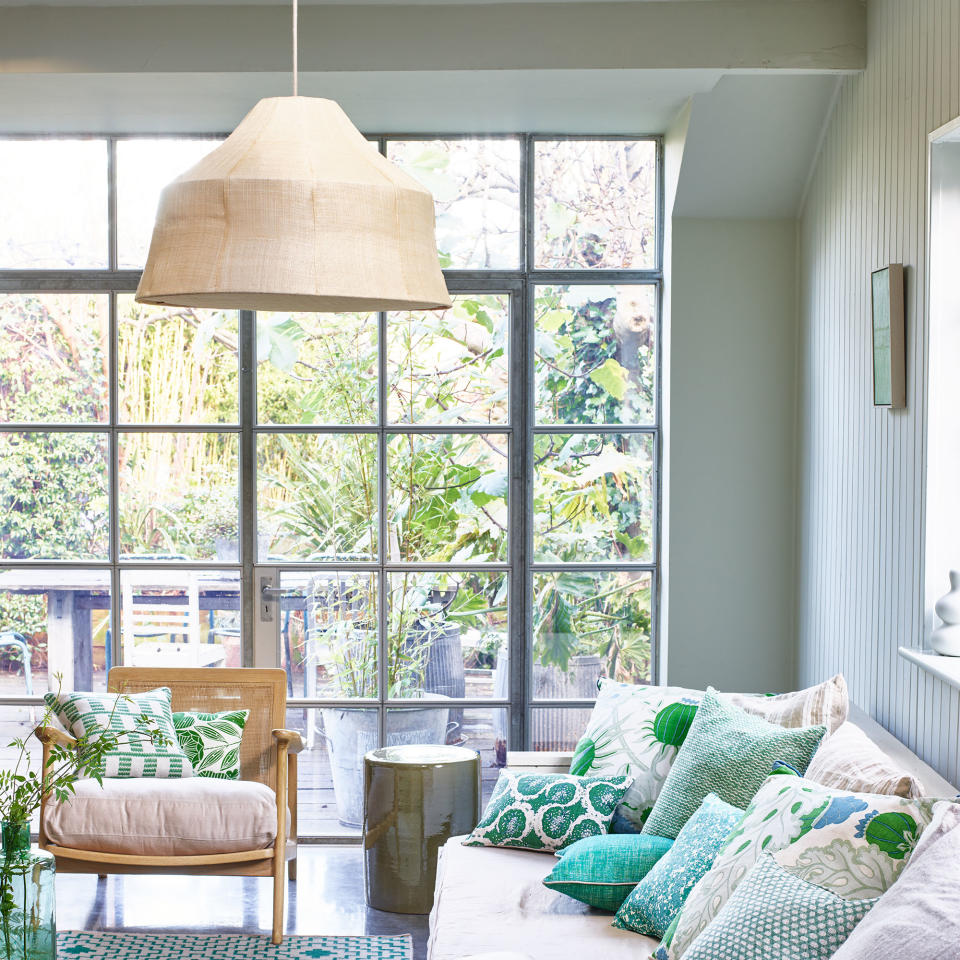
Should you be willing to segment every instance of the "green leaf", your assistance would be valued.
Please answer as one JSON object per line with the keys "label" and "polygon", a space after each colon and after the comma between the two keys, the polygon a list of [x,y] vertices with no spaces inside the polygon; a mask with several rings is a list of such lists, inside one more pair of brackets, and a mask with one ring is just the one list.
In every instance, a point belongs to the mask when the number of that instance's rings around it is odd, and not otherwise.
{"label": "green leaf", "polygon": [[626,393],[628,384],[628,372],[616,359],[609,357],[599,366],[590,372],[590,379],[618,401],[622,401]]}
{"label": "green leaf", "polygon": [[556,333],[563,324],[573,319],[573,315],[572,311],[564,309],[553,309],[548,311],[538,318],[537,323],[537,328],[545,332],[552,333]]}

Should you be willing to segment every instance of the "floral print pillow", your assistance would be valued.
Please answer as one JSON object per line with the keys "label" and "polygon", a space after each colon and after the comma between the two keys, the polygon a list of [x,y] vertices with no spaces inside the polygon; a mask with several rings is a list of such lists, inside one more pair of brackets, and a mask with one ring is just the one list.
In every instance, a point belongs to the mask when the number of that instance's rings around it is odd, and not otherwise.
{"label": "floral print pillow", "polygon": [[236,780],[240,778],[239,755],[243,730],[249,714],[248,709],[218,713],[177,712],[173,714],[173,723],[179,745],[191,762],[195,775],[201,777]]}
{"label": "floral print pillow", "polygon": [[947,802],[928,798],[914,799],[839,791],[796,777],[776,775],[766,781],[749,804],[743,819],[718,853],[711,869],[694,887],[655,955],[658,960],[678,960],[717,914],[739,884],[764,854],[771,854],[774,861],[791,874],[847,899],[868,899],[880,896],[898,878],[923,830],[933,818],[937,804]]}
{"label": "floral print pillow", "polygon": [[581,777],[564,774],[524,774],[503,770],[500,775],[489,802],[479,824],[463,843],[467,846],[511,847],[546,852],[555,852],[583,838],[607,833],[613,813],[630,784],[630,778],[625,776],[603,777]]}

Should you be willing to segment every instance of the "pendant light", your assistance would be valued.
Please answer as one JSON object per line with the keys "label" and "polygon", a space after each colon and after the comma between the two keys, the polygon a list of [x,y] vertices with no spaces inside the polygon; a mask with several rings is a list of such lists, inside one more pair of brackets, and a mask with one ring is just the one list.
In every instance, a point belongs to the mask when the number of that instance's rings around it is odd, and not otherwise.
{"label": "pendant light", "polygon": [[358,131],[338,104],[330,100],[297,96],[297,0],[293,0],[293,96],[261,99],[225,141],[162,191],[147,260],[136,295],[137,302],[205,308],[332,312],[447,308],[451,302],[439,265],[435,237],[433,198],[427,189],[391,163]]}

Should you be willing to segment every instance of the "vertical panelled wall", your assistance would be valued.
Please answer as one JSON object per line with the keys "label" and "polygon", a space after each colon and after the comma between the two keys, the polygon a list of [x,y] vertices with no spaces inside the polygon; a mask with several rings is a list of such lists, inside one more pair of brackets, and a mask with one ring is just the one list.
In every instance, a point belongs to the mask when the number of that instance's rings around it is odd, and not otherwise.
{"label": "vertical panelled wall", "polygon": [[[920,643],[923,618],[923,518],[926,321],[925,315],[927,134],[960,113],[960,0],[869,0],[867,71],[844,79],[803,207],[800,224],[799,515],[798,671],[802,682],[812,683],[841,670],[848,677],[853,699],[955,784],[960,780],[960,693],[898,657],[897,646]],[[893,412],[871,406],[870,271],[889,262],[903,262],[906,268],[908,402],[905,410]]]}

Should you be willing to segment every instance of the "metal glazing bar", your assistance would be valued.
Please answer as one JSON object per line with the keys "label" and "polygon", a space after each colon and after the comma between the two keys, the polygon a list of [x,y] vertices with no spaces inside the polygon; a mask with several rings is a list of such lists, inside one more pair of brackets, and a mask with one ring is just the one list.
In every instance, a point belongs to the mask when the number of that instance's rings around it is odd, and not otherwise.
{"label": "metal glazing bar", "polygon": [[[119,438],[116,428],[119,406],[118,361],[118,318],[117,293],[111,292],[108,299],[108,366],[108,412],[109,426],[108,455],[108,490],[109,506],[108,510],[111,595],[110,621],[111,625],[110,649],[111,663],[122,664],[121,623],[121,582],[119,560],[121,549],[120,534],[119,457]],[[113,225],[115,231],[116,220]]]}
{"label": "metal glazing bar", "polygon": [[389,677],[389,654],[388,650],[389,620],[387,605],[389,601],[386,567],[389,551],[389,531],[387,521],[387,491],[388,481],[387,458],[387,437],[384,427],[387,415],[387,314],[381,311],[378,315],[378,343],[377,412],[379,432],[377,438],[377,475],[378,479],[377,500],[378,539],[377,552],[380,565],[377,581],[378,602],[377,619],[377,672],[378,678],[377,697],[379,702],[378,711],[378,746],[387,746],[387,720],[384,703],[388,695]]}
{"label": "metal glazing bar", "polygon": [[241,664],[252,667],[254,660],[254,634],[257,603],[256,591],[253,587],[255,564],[257,560],[256,477],[256,437],[254,431],[256,416],[256,366],[255,315],[253,311],[241,310],[238,317],[239,331],[238,343],[240,440],[239,461],[239,524],[241,575]]}
{"label": "metal glazing bar", "polygon": [[117,168],[116,141],[110,137],[107,141],[107,209],[108,231],[108,267],[110,271],[116,271],[118,263],[118,229],[117,206]]}
{"label": "metal glazing bar", "polygon": [[604,424],[536,424],[531,428],[531,432],[538,435],[589,434],[656,434],[659,429],[656,425]]}
{"label": "metal glazing bar", "polygon": [[511,427],[504,423],[411,424],[399,423],[390,423],[382,426],[373,424],[355,425],[328,425],[274,424],[258,426],[257,431],[262,434],[321,434],[354,435],[359,434],[372,435],[384,432],[391,435],[416,435],[509,434]]}
{"label": "metal glazing bar", "polygon": [[471,573],[498,572],[509,570],[510,564],[503,562],[498,563],[454,564],[406,562],[402,561],[382,562],[374,560],[366,561],[280,561],[274,560],[258,564],[262,567],[294,572],[329,571],[339,571],[374,572],[383,569],[389,572],[409,573],[426,572],[461,572],[467,574]]}
{"label": "metal glazing bar", "polygon": [[620,561],[579,563],[575,562],[567,563],[540,563],[535,561],[530,564],[531,568],[537,572],[649,572],[656,569],[656,565],[653,561],[645,562],[626,562]]}

